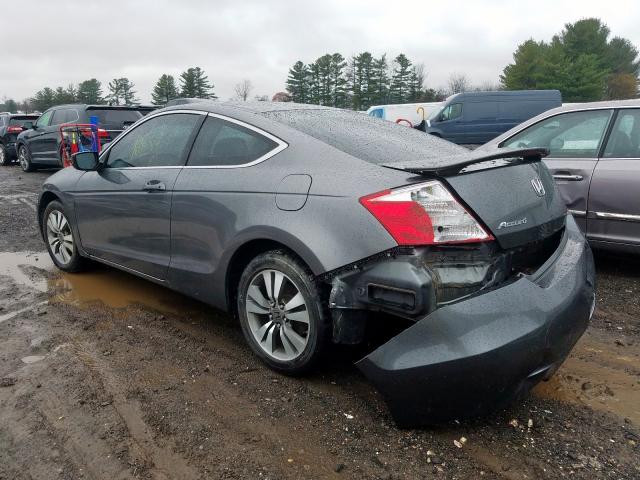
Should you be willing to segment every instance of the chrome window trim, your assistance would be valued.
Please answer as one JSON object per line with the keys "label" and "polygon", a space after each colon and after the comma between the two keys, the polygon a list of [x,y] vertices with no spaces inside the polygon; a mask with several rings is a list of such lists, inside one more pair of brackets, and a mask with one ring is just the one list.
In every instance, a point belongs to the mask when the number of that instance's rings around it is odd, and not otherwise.
{"label": "chrome window trim", "polygon": [[594,212],[595,216],[602,219],[611,219],[623,221],[636,222],[640,222],[640,215],[626,214],[607,212]]}
{"label": "chrome window trim", "polygon": [[287,142],[263,130],[248,123],[220,114],[199,110],[187,110],[179,109],[149,114],[141,119],[130,127],[121,135],[108,145],[108,147],[100,154],[100,158],[107,154],[114,145],[131,132],[147,121],[159,116],[171,114],[182,113],[194,114],[214,117],[236,124],[253,131],[275,142],[277,146],[259,158],[248,163],[236,165],[191,166],[187,164],[179,166],[155,166],[133,167],[120,167],[110,168],[113,170],[132,170],[155,169],[229,169],[249,167],[263,162],[281,152],[289,146]]}

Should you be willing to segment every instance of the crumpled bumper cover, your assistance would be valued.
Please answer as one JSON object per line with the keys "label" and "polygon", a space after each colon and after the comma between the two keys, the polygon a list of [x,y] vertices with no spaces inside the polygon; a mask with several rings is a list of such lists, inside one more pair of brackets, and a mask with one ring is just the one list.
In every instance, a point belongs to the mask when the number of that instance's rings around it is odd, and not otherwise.
{"label": "crumpled bumper cover", "polygon": [[591,251],[572,217],[568,216],[565,233],[557,250],[535,274],[523,277],[505,286],[434,311],[359,361],[357,365],[384,397],[396,422],[402,426],[426,425],[466,416],[478,415],[500,407],[527,391],[540,380],[551,375],[560,365],[588,326],[594,303],[595,273]]}

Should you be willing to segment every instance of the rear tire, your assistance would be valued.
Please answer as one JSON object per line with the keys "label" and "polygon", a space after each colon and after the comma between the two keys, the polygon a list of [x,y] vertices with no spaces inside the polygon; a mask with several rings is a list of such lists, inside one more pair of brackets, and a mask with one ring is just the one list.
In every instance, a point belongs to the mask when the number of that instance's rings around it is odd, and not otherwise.
{"label": "rear tire", "polygon": [[311,369],[321,355],[326,341],[327,323],[325,319],[325,309],[316,280],[309,270],[296,258],[278,249],[260,255],[253,259],[243,272],[239,283],[237,304],[240,323],[245,337],[253,352],[271,368],[282,373],[293,375],[301,374]]}
{"label": "rear tire", "polygon": [[11,164],[12,162],[10,158],[6,148],[4,144],[0,144],[0,165],[7,166]]}
{"label": "rear tire", "polygon": [[41,221],[43,234],[49,255],[56,266],[60,269],[67,272],[79,272],[86,268],[87,260],[82,257],[79,253],[77,239],[75,235],[68,216],[62,204],[57,201],[51,201],[46,207],[42,215]]}
{"label": "rear tire", "polygon": [[32,162],[30,153],[25,145],[20,145],[18,153],[18,160],[21,167],[24,172],[32,172],[36,170],[35,166]]}

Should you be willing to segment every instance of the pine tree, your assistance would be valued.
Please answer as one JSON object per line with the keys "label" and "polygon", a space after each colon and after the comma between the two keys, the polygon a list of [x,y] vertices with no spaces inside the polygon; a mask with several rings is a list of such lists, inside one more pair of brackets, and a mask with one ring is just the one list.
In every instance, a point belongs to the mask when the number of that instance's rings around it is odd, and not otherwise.
{"label": "pine tree", "polygon": [[308,103],[315,104],[321,104],[321,89],[320,68],[317,61],[308,66],[309,76],[309,90]]}
{"label": "pine tree", "polygon": [[372,63],[371,86],[373,93],[372,103],[376,105],[385,104],[389,103],[389,79],[388,64],[386,58],[386,53],[379,58],[374,59]]}
{"label": "pine tree", "polygon": [[394,103],[405,103],[408,101],[409,97],[411,74],[411,62],[404,54],[400,54],[394,59],[393,63],[394,65],[390,91],[391,98]]}
{"label": "pine tree", "polygon": [[56,105],[60,105],[74,103],[76,99],[75,98],[74,91],[70,92],[62,87],[57,87],[54,94],[54,102]]}
{"label": "pine tree", "polygon": [[82,103],[89,104],[100,104],[104,102],[102,89],[101,88],[101,82],[94,78],[81,82],[78,86],[77,93],[77,100]]}
{"label": "pine tree", "polygon": [[183,72],[180,77],[181,89],[180,95],[183,97],[193,98],[212,99],[217,98],[212,91],[214,85],[210,83],[204,71],[199,67],[192,67]]}
{"label": "pine tree", "polygon": [[154,87],[151,95],[152,97],[152,103],[155,105],[164,105],[169,101],[178,97],[179,96],[174,77],[171,75],[163,74],[159,79]]}
{"label": "pine tree", "polygon": [[289,71],[289,74],[286,83],[286,90],[291,96],[292,102],[303,103],[309,103],[310,99],[309,84],[309,68],[301,61],[297,61]]}
{"label": "pine tree", "polygon": [[424,64],[417,64],[412,66],[409,83],[409,102],[418,102],[423,100],[424,94],[424,83],[425,79],[424,70]]}
{"label": "pine tree", "polygon": [[136,86],[127,78],[124,77],[115,79],[108,83],[109,93],[108,98],[111,104],[118,105],[132,105],[139,102],[135,95],[137,93],[132,89]]}
{"label": "pine tree", "polygon": [[56,92],[52,89],[48,87],[46,87],[41,90],[37,92],[31,100],[36,110],[43,112],[56,104],[55,101]]}
{"label": "pine tree", "polygon": [[334,53],[331,57],[329,79],[329,84],[331,91],[331,96],[330,105],[336,107],[345,108],[347,101],[347,80],[345,76],[345,70],[347,63],[344,57],[339,53]]}

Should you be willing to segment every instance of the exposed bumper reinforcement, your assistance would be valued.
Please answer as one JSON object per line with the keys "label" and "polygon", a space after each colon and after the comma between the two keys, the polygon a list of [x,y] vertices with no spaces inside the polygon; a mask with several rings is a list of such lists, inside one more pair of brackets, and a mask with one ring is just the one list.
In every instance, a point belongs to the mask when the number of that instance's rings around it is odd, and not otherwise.
{"label": "exposed bumper reinforcement", "polygon": [[504,405],[527,391],[540,380],[551,375],[558,368],[587,327],[593,308],[595,285],[595,273],[591,251],[572,217],[568,217],[566,230],[558,249],[538,271],[501,288],[437,309],[359,361],[357,365],[383,395],[396,422],[403,427],[437,423],[448,419],[481,414]]}

